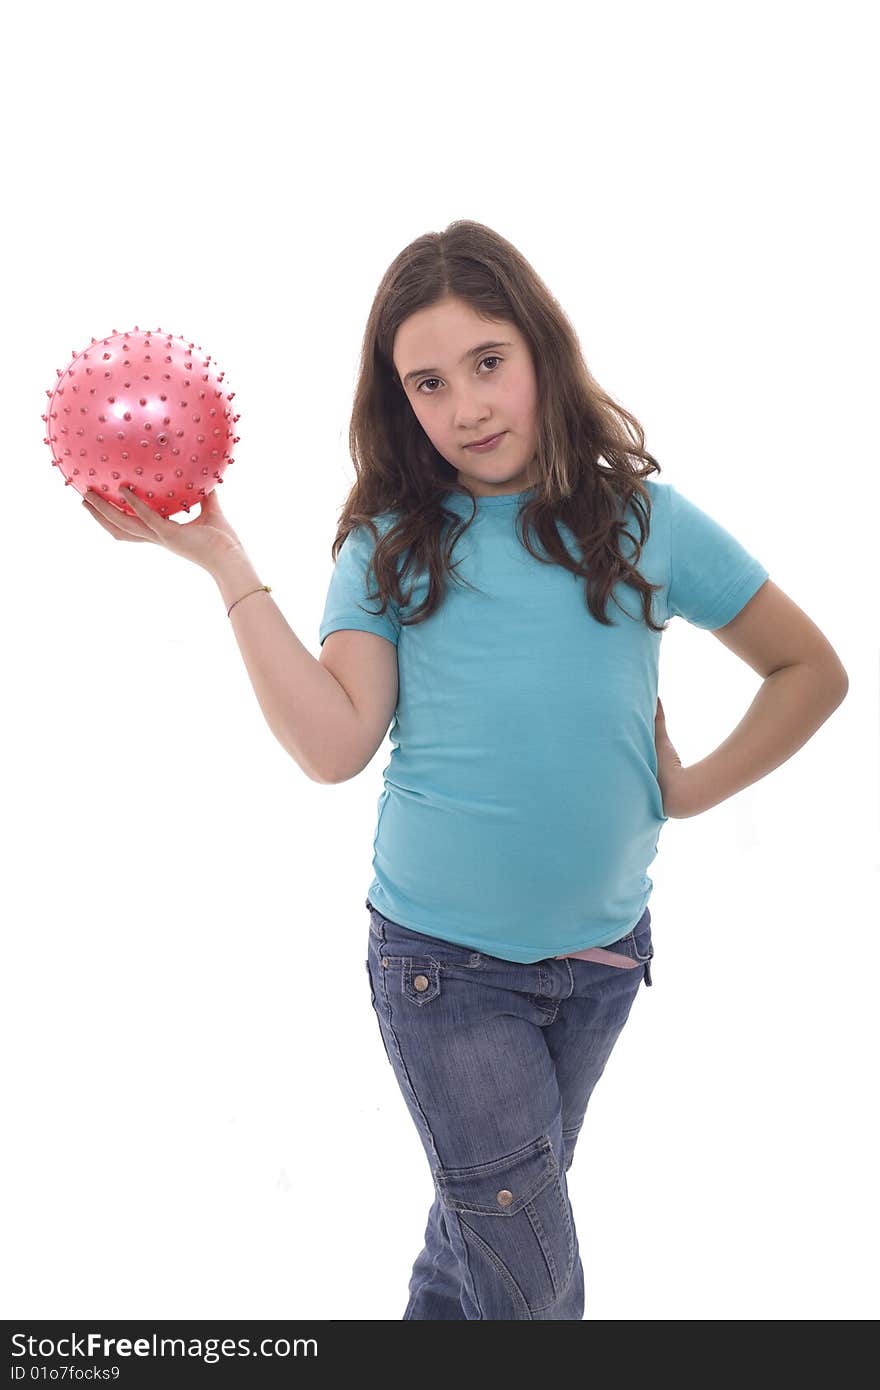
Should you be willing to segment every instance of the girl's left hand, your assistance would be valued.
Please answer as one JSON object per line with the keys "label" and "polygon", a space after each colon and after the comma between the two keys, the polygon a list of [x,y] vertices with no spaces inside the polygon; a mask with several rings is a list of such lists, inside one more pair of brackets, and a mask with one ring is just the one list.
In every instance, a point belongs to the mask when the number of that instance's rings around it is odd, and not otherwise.
{"label": "girl's left hand", "polygon": [[655,725],[655,743],[658,769],[657,778],[661,792],[664,815],[671,818],[685,818],[696,813],[689,794],[691,784],[687,769],[682,767],[681,760],[668,735],[662,703],[658,697]]}

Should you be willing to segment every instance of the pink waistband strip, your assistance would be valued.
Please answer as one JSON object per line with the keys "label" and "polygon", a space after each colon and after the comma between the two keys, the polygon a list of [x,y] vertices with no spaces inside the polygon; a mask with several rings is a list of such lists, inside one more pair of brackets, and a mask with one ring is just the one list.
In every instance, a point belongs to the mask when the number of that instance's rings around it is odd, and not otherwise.
{"label": "pink waistband strip", "polygon": [[575,958],[595,961],[601,964],[616,966],[623,968],[644,968],[644,962],[635,960],[622,954],[613,952],[604,948],[588,948],[582,950],[564,954],[554,957],[558,959]]}

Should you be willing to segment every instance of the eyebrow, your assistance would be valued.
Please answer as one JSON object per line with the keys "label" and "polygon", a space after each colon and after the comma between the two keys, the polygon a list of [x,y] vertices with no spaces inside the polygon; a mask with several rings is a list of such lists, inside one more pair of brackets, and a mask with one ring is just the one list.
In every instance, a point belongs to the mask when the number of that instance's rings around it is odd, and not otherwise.
{"label": "eyebrow", "polygon": [[[460,360],[462,364],[467,358],[476,356],[489,349],[504,346],[512,346],[512,342],[504,341],[487,341],[468,350]],[[415,369],[406,374],[404,378],[404,385],[417,376],[423,375],[440,374],[440,369],[435,367],[427,367],[420,369]]]}

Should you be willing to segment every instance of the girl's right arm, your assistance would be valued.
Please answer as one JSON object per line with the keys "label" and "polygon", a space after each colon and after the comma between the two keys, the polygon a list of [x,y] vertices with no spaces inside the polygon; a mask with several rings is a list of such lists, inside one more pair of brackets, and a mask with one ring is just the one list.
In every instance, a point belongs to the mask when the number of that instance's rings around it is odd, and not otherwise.
{"label": "girl's right arm", "polygon": [[[328,635],[321,653],[326,665],[313,657],[297,638],[261,582],[238,537],[225,517],[214,489],[201,500],[200,516],[183,524],[158,516],[137,494],[120,490],[115,501],[90,488],[82,500],[99,523],[116,541],[157,544],[197,564],[213,576],[221,592],[230,620],[257,699],[272,733],[312,781],[331,784],[355,776],[376,752],[389,724],[397,696],[397,652],[393,644],[375,634],[341,629]],[[331,661],[338,676],[328,669]]]}
{"label": "girl's right arm", "polygon": [[271,731],[310,779],[322,783],[336,783],[348,775],[347,750],[364,741],[359,718],[345,687],[300,642],[269,593],[258,589],[262,582],[243,549],[231,549],[216,559],[210,570],[220,590],[226,609],[245,594],[228,615],[255,694]]}

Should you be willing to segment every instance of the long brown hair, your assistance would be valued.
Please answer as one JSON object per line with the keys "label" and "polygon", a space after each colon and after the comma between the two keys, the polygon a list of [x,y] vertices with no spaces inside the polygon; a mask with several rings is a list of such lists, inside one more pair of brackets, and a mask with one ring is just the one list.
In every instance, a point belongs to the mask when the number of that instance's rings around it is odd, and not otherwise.
{"label": "long brown hair", "polygon": [[[380,601],[383,615],[390,601],[405,607],[414,590],[403,596],[401,582],[407,572],[429,576],[426,599],[400,625],[426,621],[443,600],[447,575],[459,583],[451,558],[455,544],[476,516],[463,517],[442,503],[449,491],[472,495],[422,430],[397,375],[391,354],[397,328],[414,312],[448,297],[459,298],[484,317],[515,323],[530,345],[538,387],[537,452],[530,469],[537,481],[516,514],[527,551],[542,563],[556,563],[586,580],[586,603],[593,616],[604,625],[617,625],[604,613],[613,585],[620,580],[640,592],[645,620],[654,632],[666,630],[651,619],[651,596],[661,585],[648,583],[635,568],[650,529],[651,499],[641,480],[662,469],[646,450],[643,427],[598,385],[584,362],[576,332],[559,304],[522,254],[494,230],[471,220],[455,220],[443,232],[422,234],[395,257],[379,284],[365,329],[348,441],[357,476],[342,509],[331,553],[334,562],[347,534],[360,524],[368,528],[375,542],[370,567],[379,590],[366,596]],[[631,498],[640,533],[631,561],[622,554],[619,542],[625,527],[624,511]],[[557,527],[558,520],[571,530],[582,561],[574,559]],[[380,539],[373,517],[390,512],[396,516]],[[535,552],[533,530],[550,559]]]}

